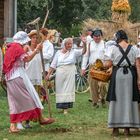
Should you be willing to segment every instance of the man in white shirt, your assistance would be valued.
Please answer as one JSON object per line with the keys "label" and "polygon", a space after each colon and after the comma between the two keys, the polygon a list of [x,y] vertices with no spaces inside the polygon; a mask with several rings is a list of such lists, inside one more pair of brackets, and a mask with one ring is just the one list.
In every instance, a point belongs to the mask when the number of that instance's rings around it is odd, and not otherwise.
{"label": "man in white shirt", "polygon": [[[102,39],[102,31],[100,29],[96,29],[92,32],[91,37],[94,39],[89,43],[88,48],[86,53],[83,57],[82,68],[82,75],[84,75],[87,67],[87,63],[89,63],[89,70],[91,67],[91,65],[95,63],[97,59],[103,60],[104,58],[105,44],[103,40]],[[106,90],[105,84],[102,82],[100,82],[94,79],[93,80],[89,74],[89,78],[88,81],[89,79],[90,92],[92,100],[93,106],[98,107],[99,107],[99,101],[101,97],[101,103],[104,104],[105,102],[104,98]]]}
{"label": "man in white shirt", "polygon": [[42,49],[44,61],[45,69],[46,73],[47,72],[50,66],[50,62],[51,62],[54,55],[54,49],[53,44],[49,41],[48,36],[48,32],[46,28],[42,28],[44,29],[41,29],[41,33],[44,35],[45,41],[43,43],[43,48]]}

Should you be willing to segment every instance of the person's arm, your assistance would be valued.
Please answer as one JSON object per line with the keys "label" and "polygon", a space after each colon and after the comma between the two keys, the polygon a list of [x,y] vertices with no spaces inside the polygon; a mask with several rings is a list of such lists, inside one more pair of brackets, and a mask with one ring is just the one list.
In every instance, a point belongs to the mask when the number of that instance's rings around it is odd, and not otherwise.
{"label": "person's arm", "polygon": [[81,75],[84,75],[86,71],[87,65],[90,55],[90,44],[86,44],[86,53],[83,55],[81,68],[82,70],[81,71]]}
{"label": "person's arm", "polygon": [[140,58],[138,58],[136,59],[136,63],[137,75],[137,82],[139,90],[140,90]]}
{"label": "person's arm", "polygon": [[31,61],[36,54],[39,53],[42,47],[42,45],[38,44],[36,48],[32,53],[32,54],[25,56],[24,60],[23,58],[24,62],[28,62]]}
{"label": "person's arm", "polygon": [[76,56],[80,56],[85,54],[86,52],[86,44],[84,43],[82,44],[84,45],[77,48],[74,48],[74,52]]}
{"label": "person's arm", "polygon": [[29,50],[29,46],[27,45],[26,44],[23,48],[25,52],[28,52]]}
{"label": "person's arm", "polygon": [[112,61],[110,60],[105,60],[104,63],[104,67],[108,68],[112,67]]}
{"label": "person's arm", "polygon": [[87,46],[87,43],[86,38],[81,36],[81,41],[83,42],[82,45],[83,51],[82,49],[82,54],[83,56],[86,52],[87,48],[86,44]]}
{"label": "person's arm", "polygon": [[49,80],[51,75],[55,70],[54,68],[50,67],[47,74],[46,79],[47,80]]}
{"label": "person's arm", "polygon": [[57,66],[58,58],[58,53],[57,51],[54,57],[52,62],[48,71],[48,73],[46,77],[46,80],[49,80],[51,74],[53,73]]}
{"label": "person's arm", "polygon": [[83,48],[82,51],[82,55],[84,55],[85,54],[87,49],[86,44],[84,41],[82,48]]}

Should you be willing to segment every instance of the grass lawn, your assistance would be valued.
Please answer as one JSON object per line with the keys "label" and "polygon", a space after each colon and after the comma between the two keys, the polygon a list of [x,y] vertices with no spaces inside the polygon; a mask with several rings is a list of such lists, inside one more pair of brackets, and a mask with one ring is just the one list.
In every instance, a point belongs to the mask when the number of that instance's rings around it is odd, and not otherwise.
{"label": "grass lawn", "polygon": [[[27,129],[17,134],[9,134],[8,130],[9,126],[9,113],[7,99],[5,95],[1,89],[0,91],[0,140],[113,140],[113,138],[111,135],[111,130],[107,128],[107,111],[108,111],[107,107],[103,108],[101,107],[97,109],[94,108],[88,101],[89,94],[88,93],[80,94],[76,94],[76,101],[73,109],[71,109],[67,115],[64,115],[58,112],[55,107],[55,96],[51,96],[51,105],[53,116],[56,120],[57,121],[53,124],[45,126],[41,126],[37,123],[35,123],[31,122],[31,123],[33,127],[32,129]],[[126,138],[122,133],[119,137],[114,139],[121,140],[139,140],[140,138],[140,132],[136,135],[132,129],[133,133],[132,137]],[[44,116],[48,116],[47,111],[47,107],[45,104],[44,115]]]}

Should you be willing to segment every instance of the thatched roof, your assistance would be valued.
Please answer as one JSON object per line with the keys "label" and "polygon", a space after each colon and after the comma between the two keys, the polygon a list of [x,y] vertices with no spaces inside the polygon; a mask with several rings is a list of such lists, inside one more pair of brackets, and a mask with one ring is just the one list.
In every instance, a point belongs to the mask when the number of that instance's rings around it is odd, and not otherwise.
{"label": "thatched roof", "polygon": [[100,20],[88,19],[84,21],[82,26],[83,28],[83,33],[85,33],[85,32],[88,28],[95,29],[95,28],[99,28],[103,31],[103,35],[104,39],[108,40],[113,38],[114,33],[119,30],[121,29],[125,30],[129,37],[131,41],[136,43],[137,41],[137,33],[130,27],[133,27],[133,24],[132,23],[128,21],[124,23],[118,22],[111,20]]}

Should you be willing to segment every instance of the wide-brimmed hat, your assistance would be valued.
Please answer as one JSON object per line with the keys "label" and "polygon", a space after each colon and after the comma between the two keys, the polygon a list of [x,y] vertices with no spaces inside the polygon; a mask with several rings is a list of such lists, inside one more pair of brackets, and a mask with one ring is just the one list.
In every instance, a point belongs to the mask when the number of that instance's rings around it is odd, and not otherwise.
{"label": "wide-brimmed hat", "polygon": [[13,41],[22,45],[27,43],[32,39],[29,38],[27,33],[23,31],[18,31],[13,37]]}
{"label": "wide-brimmed hat", "polygon": [[28,32],[28,36],[31,38],[33,35],[37,35],[37,33],[38,35],[37,30],[31,30],[29,34]]}
{"label": "wide-brimmed hat", "polygon": [[[38,31],[36,30],[31,30],[29,34],[28,32],[28,35],[30,38],[34,35],[38,35]],[[43,34],[41,33],[39,33],[39,34],[42,39]]]}

